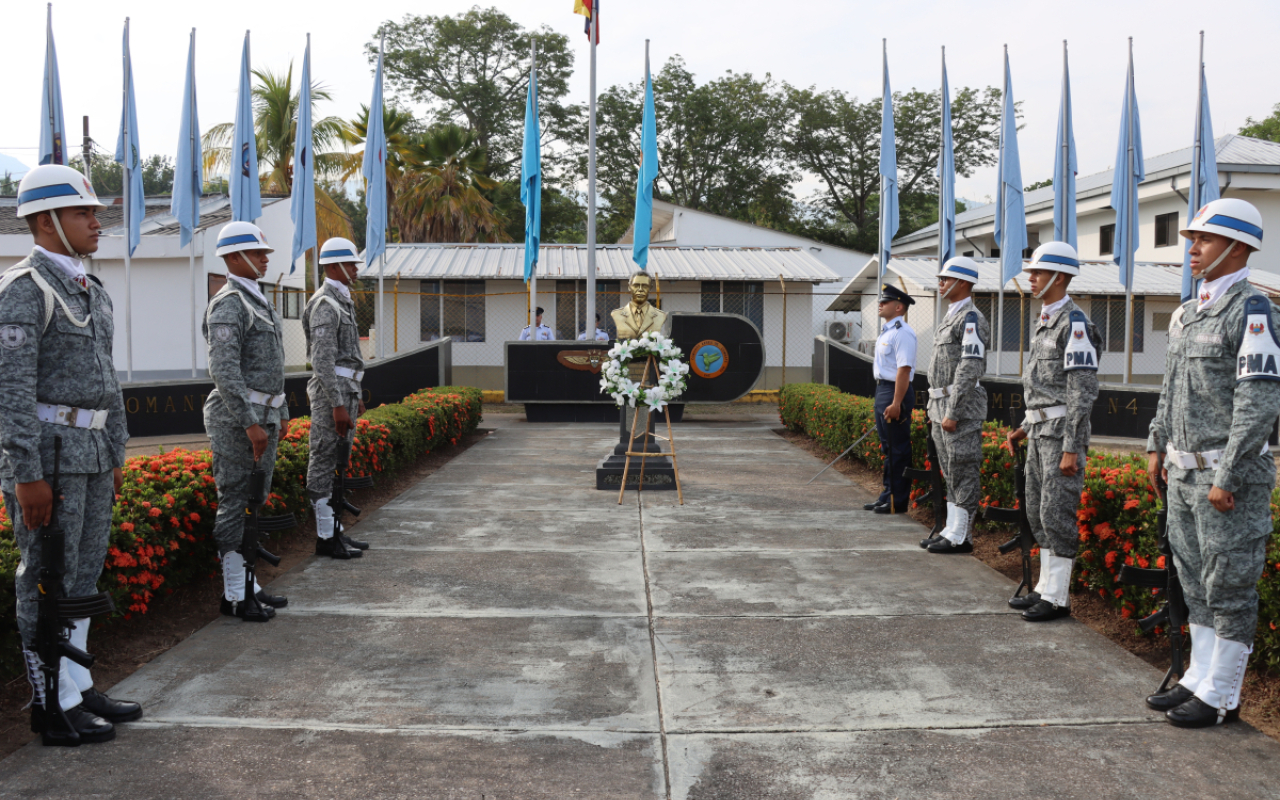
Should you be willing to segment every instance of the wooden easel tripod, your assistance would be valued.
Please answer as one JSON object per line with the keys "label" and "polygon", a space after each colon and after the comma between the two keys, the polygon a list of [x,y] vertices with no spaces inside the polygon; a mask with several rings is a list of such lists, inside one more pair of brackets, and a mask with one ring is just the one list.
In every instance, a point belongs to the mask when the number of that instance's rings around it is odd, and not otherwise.
{"label": "wooden easel tripod", "polygon": [[[670,453],[678,496],[679,504],[684,505],[678,470],[676,451],[670,418],[669,405],[663,406],[663,412],[669,437],[663,437],[651,432],[648,418],[644,431],[644,444],[642,452],[635,452],[631,449],[635,441],[636,426],[639,418],[639,405],[637,405],[627,445],[626,458],[619,494],[618,503],[622,505],[632,457],[640,457],[640,474],[636,491],[643,491],[645,463],[647,457],[657,457],[665,454],[648,452],[650,437],[666,440],[670,446]],[[657,372],[655,357],[649,354],[646,361],[640,382],[641,389],[653,386],[649,382],[650,370]]]}

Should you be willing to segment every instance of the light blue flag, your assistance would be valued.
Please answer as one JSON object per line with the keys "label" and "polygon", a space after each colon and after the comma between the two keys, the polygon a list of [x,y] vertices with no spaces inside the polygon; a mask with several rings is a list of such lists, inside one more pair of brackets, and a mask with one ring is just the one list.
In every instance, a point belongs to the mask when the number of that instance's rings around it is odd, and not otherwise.
{"label": "light blue flag", "polygon": [[956,217],[954,148],[949,87],[945,63],[945,48],[942,75],[942,120],[941,151],[938,172],[940,182],[939,205],[939,268],[955,255]]}
{"label": "light blue flag", "polygon": [[137,136],[137,116],[129,39],[129,20],[126,19],[123,42],[124,106],[122,110],[121,126],[114,160],[128,171],[128,184],[123,192],[128,216],[128,251],[132,256],[140,242],[142,218],[145,214],[142,173]]}
{"label": "light blue flag", "polygon": [[888,73],[886,44],[884,55],[883,71],[882,127],[881,131],[879,171],[881,178],[879,243],[878,247],[879,279],[883,279],[891,254],[891,243],[899,227],[899,212],[893,103]]}
{"label": "light blue flag", "polygon": [[368,267],[378,256],[386,251],[387,210],[386,187],[386,139],[384,129],[383,104],[383,50],[380,44],[372,98],[369,110],[362,169],[366,184],[365,198],[367,215],[365,262]]}
{"label": "light blue flag", "polygon": [[187,247],[200,221],[200,202],[203,186],[203,159],[197,110],[197,100],[195,78],[195,28],[191,31],[186,83],[184,90],[180,134],[175,163],[171,205],[171,212],[180,225],[180,247]]}
{"label": "light blue flag", "polygon": [[294,165],[291,201],[291,217],[294,227],[290,275],[294,272],[298,259],[302,257],[306,250],[316,247],[317,242],[311,97],[310,46],[309,35],[303,63],[294,148]]}
{"label": "light blue flag", "polygon": [[1024,197],[1017,140],[1016,107],[1013,98],[1010,66],[1006,49],[1005,56],[1005,76],[999,149],[998,182],[994,235],[1000,249],[1002,286],[1023,270],[1023,252],[1027,246]]}
{"label": "light blue flag", "polygon": [[41,110],[41,129],[38,158],[38,164],[66,164],[66,140],[57,57],[52,28],[52,3],[48,8],[46,55]]}
{"label": "light blue flag", "polygon": [[646,81],[641,136],[641,163],[638,171],[633,244],[633,260],[641,270],[647,269],[653,214],[653,186],[660,169],[657,145],[655,106],[647,53],[646,56]]}
{"label": "light blue flag", "polygon": [[536,74],[536,64],[531,69],[527,96],[522,161],[520,198],[525,207],[524,279],[527,284],[534,274],[540,250],[541,200],[542,176],[540,162],[540,128]]}
{"label": "light blue flag", "polygon": [[1064,40],[1062,93],[1058,125],[1053,179],[1054,197],[1054,241],[1069,243],[1074,249],[1077,245],[1076,178],[1078,169],[1074,135],[1066,45]]}
{"label": "light blue flag", "polygon": [[[1188,194],[1188,224],[1193,220],[1200,208],[1220,197],[1216,159],[1216,150],[1210,114],[1210,110],[1203,64],[1200,65],[1200,97],[1192,156],[1194,162],[1197,148],[1199,152],[1199,164],[1192,164],[1192,182]],[[1185,242],[1181,294],[1184,302],[1195,296],[1196,290],[1190,266],[1190,253],[1191,241]]]}
{"label": "light blue flag", "polygon": [[1113,259],[1120,267],[1120,280],[1129,292],[1132,288],[1135,254],[1139,244],[1137,186],[1145,177],[1138,109],[1135,90],[1132,48],[1130,43],[1130,53],[1110,203],[1116,212],[1116,222],[1113,252]]}
{"label": "light blue flag", "polygon": [[233,220],[253,222],[263,214],[261,205],[250,67],[250,35],[247,30],[243,48],[241,73],[232,144],[230,185]]}

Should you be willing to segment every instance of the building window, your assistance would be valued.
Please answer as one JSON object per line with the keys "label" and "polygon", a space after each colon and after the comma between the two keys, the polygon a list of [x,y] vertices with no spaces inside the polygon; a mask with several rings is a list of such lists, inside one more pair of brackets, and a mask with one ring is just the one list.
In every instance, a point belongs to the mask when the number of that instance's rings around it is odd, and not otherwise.
{"label": "building window", "polygon": [[[424,342],[433,341],[447,336],[452,337],[458,342],[484,342],[486,333],[486,302],[484,281],[435,281],[421,281],[422,293],[420,297],[420,340]],[[516,338],[520,332],[516,330],[511,338]]]}
{"label": "building window", "polygon": [[224,287],[227,282],[227,276],[218,274],[209,274],[207,283],[208,287],[208,299],[210,300]]}
{"label": "building window", "polygon": [[974,255],[974,251],[970,250],[971,251],[966,251],[962,254],[965,258],[966,257],[972,258]]}
{"label": "building window", "polygon": [[[584,330],[588,333],[588,340],[594,340],[595,324],[588,325],[586,318],[586,281],[556,281],[556,338],[562,340],[576,340]],[[596,312],[600,317],[600,329],[606,331],[612,339],[616,339],[616,330],[610,313],[622,305],[626,298],[622,293],[620,281],[597,281],[596,285]]]}
{"label": "building window", "polygon": [[[1034,303],[1026,298],[1006,295],[1004,299],[1004,329],[1002,338],[1003,346],[995,348],[1007,353],[1027,352],[1034,329],[1032,322],[1032,307]],[[999,335],[998,295],[994,294],[973,295],[974,304],[988,321],[993,339]]]}
{"label": "building window", "polygon": [[731,313],[747,317],[763,334],[763,306],[764,290],[762,282],[723,281],[702,281],[701,286],[701,312],[706,313]]}
{"label": "building window", "polygon": [[998,247],[991,247],[989,258],[999,258],[1002,250]]}
{"label": "building window", "polygon": [[[1092,296],[1091,301],[1090,318],[1102,336],[1102,352],[1123,353],[1126,322],[1125,297],[1121,295],[1113,296]],[[1141,353],[1144,348],[1145,312],[1145,298],[1141,296],[1133,296],[1134,333],[1132,340],[1132,352]]]}
{"label": "building window", "polygon": [[1152,316],[1152,326],[1153,332],[1168,332],[1171,324],[1172,312],[1154,312]]}
{"label": "building window", "polygon": [[278,293],[277,308],[283,319],[301,319],[303,310],[305,306],[305,290],[300,288],[278,287],[273,287]]}
{"label": "building window", "polygon": [[1155,247],[1165,247],[1175,245],[1180,238],[1178,233],[1179,227],[1178,222],[1179,216],[1178,211],[1155,216]]}
{"label": "building window", "polygon": [[1100,255],[1110,255],[1114,253],[1114,248],[1115,224],[1105,225],[1100,227],[1100,240],[1099,251]]}

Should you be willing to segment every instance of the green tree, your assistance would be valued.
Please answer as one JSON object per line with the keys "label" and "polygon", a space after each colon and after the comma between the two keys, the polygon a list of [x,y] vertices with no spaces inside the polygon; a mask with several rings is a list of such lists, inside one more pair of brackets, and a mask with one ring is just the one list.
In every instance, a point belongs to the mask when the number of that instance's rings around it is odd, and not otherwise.
{"label": "green tree", "polygon": [[1255,120],[1251,117],[1247,117],[1245,125],[1239,130],[1240,135],[1276,142],[1280,142],[1280,102],[1274,106],[1271,114],[1260,120]]}
{"label": "green tree", "polygon": [[[172,193],[174,170],[172,159],[167,156],[153,155],[141,159],[144,196],[166,196]],[[92,166],[90,180],[97,194],[105,196],[118,196],[122,195],[123,177],[123,167],[115,162],[110,154],[95,150],[94,156],[91,160]],[[83,159],[77,158],[71,161],[70,166],[84,173]]]}
{"label": "green tree", "polygon": [[[581,244],[586,242],[586,219],[585,198],[543,185],[541,199],[542,206],[540,240],[546,244]],[[500,184],[493,196],[500,215],[504,218],[506,235],[510,241],[523,242],[525,238],[525,207],[520,201],[520,184],[516,181],[507,181]],[[599,242],[607,240],[598,236]]]}
{"label": "green tree", "polygon": [[[503,179],[518,171],[521,155],[531,40],[538,39],[538,80],[544,163],[551,179],[565,157],[563,148],[551,147],[556,142],[566,142],[583,112],[580,106],[565,103],[573,62],[567,36],[544,26],[535,32],[527,31],[497,8],[474,8],[454,16],[430,16],[406,15],[401,22],[387,21],[379,28],[386,36],[384,75],[399,99],[427,105],[434,124],[454,123],[473,130],[488,155],[488,175]],[[377,59],[378,43],[376,39],[367,46],[371,62]]]}
{"label": "green tree", "polygon": [[1030,184],[1024,187],[1024,192],[1029,192],[1041,188],[1049,187],[1053,185],[1053,178],[1047,178]]}
{"label": "green tree", "polygon": [[0,195],[5,196],[17,196],[20,180],[14,179],[11,173],[6,171],[0,178]]}
{"label": "green tree", "polygon": [[416,138],[404,155],[407,168],[398,203],[404,221],[400,233],[403,241],[426,242],[493,242],[507,239],[502,223],[488,194],[497,188],[498,183],[486,175],[487,157],[476,133],[456,125],[446,123],[432,127]]}
{"label": "green tree", "polygon": [[[422,127],[410,112],[392,105],[383,105],[383,130],[387,145],[385,160],[387,175],[386,183],[389,235],[389,241],[401,241],[398,231],[406,222],[401,218],[397,201],[399,187],[404,183],[407,166],[407,155]],[[362,104],[359,115],[344,126],[342,139],[348,150],[344,156],[340,179],[344,181],[358,178],[362,175],[364,152],[363,148],[368,131],[369,107]],[[363,187],[359,192],[363,198]]]}

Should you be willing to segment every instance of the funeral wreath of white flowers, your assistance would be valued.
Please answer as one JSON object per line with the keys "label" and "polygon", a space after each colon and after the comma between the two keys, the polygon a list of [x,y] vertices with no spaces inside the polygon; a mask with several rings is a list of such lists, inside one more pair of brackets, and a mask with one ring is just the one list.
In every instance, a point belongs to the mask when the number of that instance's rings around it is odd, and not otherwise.
{"label": "funeral wreath of white flowers", "polygon": [[[683,353],[670,339],[657,332],[647,332],[637,339],[620,341],[607,354],[609,358],[601,372],[601,391],[611,395],[618,405],[634,407],[640,402],[655,412],[661,411],[668,403],[681,395],[687,386],[688,365],[682,361]],[[630,364],[636,360],[649,357],[654,356],[658,364],[658,376],[649,375],[654,385],[647,388],[630,379]]]}

